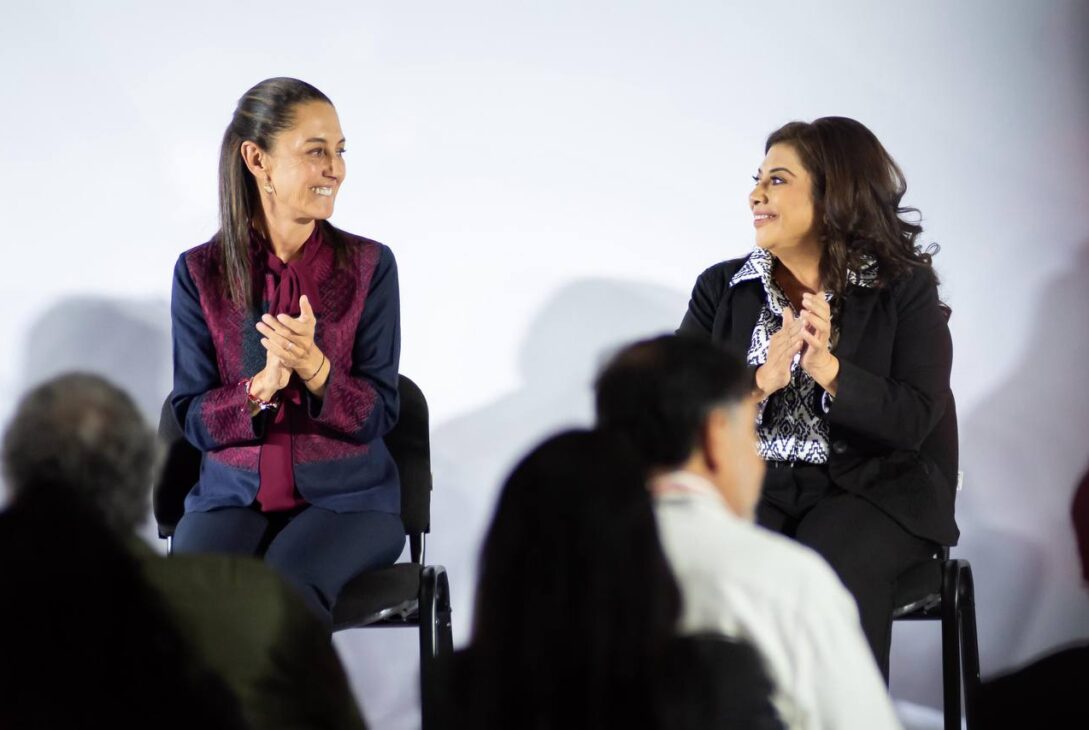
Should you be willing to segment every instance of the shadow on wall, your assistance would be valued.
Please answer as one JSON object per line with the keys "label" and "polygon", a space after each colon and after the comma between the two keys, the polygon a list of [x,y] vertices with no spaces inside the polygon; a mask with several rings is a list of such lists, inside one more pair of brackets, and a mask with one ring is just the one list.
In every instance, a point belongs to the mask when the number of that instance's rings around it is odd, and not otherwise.
{"label": "shadow on wall", "polygon": [[84,371],[101,375],[128,392],[151,425],[157,424],[162,402],[172,385],[172,372],[169,304],[160,300],[138,301],[86,297],[63,300],[46,311],[34,324],[21,371],[29,375],[28,388],[65,372]]}
{"label": "shadow on wall", "polygon": [[614,349],[638,338],[673,331],[682,319],[688,294],[651,284],[605,279],[585,279],[568,284],[554,294],[531,321],[518,356],[523,385],[491,403],[436,427],[432,439],[436,488],[433,496],[434,556],[450,569],[455,611],[455,641],[462,643],[468,640],[478,552],[501,483],[519,458],[544,437],[564,427],[589,425],[593,421],[592,382],[598,368]]}
{"label": "shadow on wall", "polygon": [[[970,560],[975,578],[982,673],[985,677],[1026,662],[1072,640],[1089,636],[1089,621],[1070,513],[1071,501],[1089,453],[1089,382],[1083,373],[1089,357],[1085,312],[1089,310],[1089,243],[1062,273],[1048,282],[1033,313],[1028,340],[1009,343],[1002,330],[1001,298],[997,298],[993,321],[978,324],[991,331],[995,343],[1019,349],[1024,354],[1003,383],[960,421],[961,467],[965,474],[965,490],[958,496],[957,515],[963,537],[953,556]],[[940,634],[923,623],[900,628],[893,644],[894,686],[897,696],[938,707],[940,702]],[[896,675],[896,666],[906,670],[902,683]]]}
{"label": "shadow on wall", "polygon": [[[964,541],[965,554],[976,563],[983,671],[987,673],[1010,667],[1072,638],[1089,636],[1089,624],[1070,513],[1071,502],[1089,453],[1089,382],[1084,375],[1089,356],[1085,312],[1089,310],[1089,241],[1064,272],[1047,283],[1032,319],[1030,340],[1020,345],[1025,355],[1002,386],[972,412],[963,431],[962,464],[976,488],[966,490],[960,503],[969,522]],[[983,537],[989,529],[1010,536],[1012,544],[1029,544],[1038,557],[1038,570],[1027,576],[1027,565],[1008,562],[1003,554],[977,544],[975,527]]]}

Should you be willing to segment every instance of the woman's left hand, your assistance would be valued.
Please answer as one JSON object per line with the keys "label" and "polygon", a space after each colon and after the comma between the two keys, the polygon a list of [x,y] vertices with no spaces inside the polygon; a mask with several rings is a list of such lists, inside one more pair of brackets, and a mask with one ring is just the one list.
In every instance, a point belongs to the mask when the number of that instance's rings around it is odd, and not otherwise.
{"label": "woman's left hand", "polygon": [[326,359],[314,342],[316,319],[307,297],[304,295],[300,297],[300,316],[296,318],[281,314],[274,318],[267,312],[256,325],[257,330],[264,336],[261,342],[265,349],[278,357],[283,365],[295,371],[304,381],[315,375]]}
{"label": "woman's left hand", "polygon": [[802,350],[800,363],[804,370],[823,388],[831,395],[835,396],[836,379],[839,369],[839,360],[830,352],[831,326],[831,315],[830,306],[823,291],[815,294],[803,293],[802,310],[800,315],[804,345]]}

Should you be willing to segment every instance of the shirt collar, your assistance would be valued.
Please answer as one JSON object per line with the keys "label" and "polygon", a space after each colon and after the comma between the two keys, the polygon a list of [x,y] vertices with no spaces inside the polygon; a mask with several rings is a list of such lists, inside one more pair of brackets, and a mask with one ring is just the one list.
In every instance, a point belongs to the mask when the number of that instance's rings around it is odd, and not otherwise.
{"label": "shirt collar", "polygon": [[764,283],[767,290],[772,279],[772,271],[774,260],[770,253],[764,249],[757,247],[749,255],[729,282],[731,288],[740,282],[758,279]]}
{"label": "shirt collar", "polygon": [[691,471],[677,470],[653,478],[650,483],[650,490],[656,497],[674,493],[683,493],[694,494],[706,497],[710,497],[725,503],[717,487],[708,479]]}
{"label": "shirt collar", "polygon": [[728,518],[744,522],[745,520],[736,514],[726,501],[716,486],[708,479],[698,474],[684,470],[678,470],[656,477],[650,481],[650,491],[655,499],[676,499],[685,502],[695,499],[709,502],[717,506]]}
{"label": "shirt collar", "polygon": [[742,281],[759,280],[762,284],[766,297],[767,305],[776,316],[783,316],[783,310],[791,305],[773,278],[774,258],[766,249],[756,247],[745,261],[741,267],[728,284],[731,288]]}
{"label": "shirt collar", "polygon": [[[774,263],[774,258],[767,250],[756,247],[728,283],[731,288],[740,282],[758,279],[762,282],[766,291],[777,290],[772,275]],[[863,264],[858,271],[849,268],[847,274],[847,282],[852,285],[868,288],[876,287],[878,275],[878,268],[876,258],[868,255],[862,255]]]}

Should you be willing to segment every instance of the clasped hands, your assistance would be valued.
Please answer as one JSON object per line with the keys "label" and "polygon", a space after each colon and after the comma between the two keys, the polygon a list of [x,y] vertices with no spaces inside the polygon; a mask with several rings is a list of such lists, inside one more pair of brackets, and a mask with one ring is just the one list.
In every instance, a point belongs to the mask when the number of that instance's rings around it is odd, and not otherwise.
{"label": "clasped hands", "polygon": [[271,400],[276,393],[287,385],[293,372],[297,373],[311,391],[319,395],[323,392],[325,379],[320,376],[326,369],[326,358],[314,342],[316,318],[306,295],[302,295],[299,300],[300,314],[297,318],[282,313],[274,317],[266,312],[256,324],[256,328],[262,335],[261,344],[266,350],[266,366],[251,379],[250,393],[264,401]]}
{"label": "clasped hands", "polygon": [[769,339],[767,361],[756,370],[755,377],[759,398],[764,399],[789,384],[791,376],[791,365],[795,356],[801,353],[800,366],[830,395],[835,396],[840,361],[830,352],[831,324],[830,306],[823,292],[803,294],[802,310],[796,318],[791,307],[783,310],[783,327]]}

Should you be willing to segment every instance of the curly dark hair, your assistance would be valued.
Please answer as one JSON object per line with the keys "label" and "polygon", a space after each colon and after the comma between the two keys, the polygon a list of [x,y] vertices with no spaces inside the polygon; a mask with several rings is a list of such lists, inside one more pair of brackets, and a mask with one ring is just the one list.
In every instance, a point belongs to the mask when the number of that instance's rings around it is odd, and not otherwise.
{"label": "curly dark hair", "polygon": [[774,131],[766,140],[765,153],[775,144],[788,144],[795,150],[812,179],[812,195],[824,250],[820,265],[821,283],[839,303],[847,287],[847,271],[862,268],[868,256],[877,261],[879,285],[885,285],[907,274],[914,268],[927,268],[933,276],[932,257],[940,248],[935,244],[924,250],[916,243],[923,226],[904,217],[920,215],[917,209],[900,205],[908,187],[903,172],[873,133],[858,121],[844,117],[823,117],[810,122],[791,122]]}

